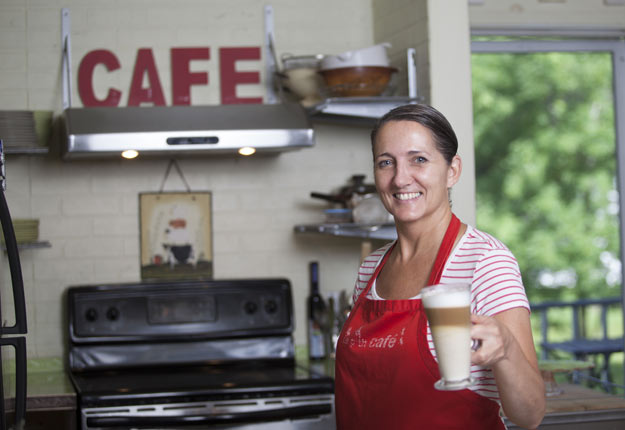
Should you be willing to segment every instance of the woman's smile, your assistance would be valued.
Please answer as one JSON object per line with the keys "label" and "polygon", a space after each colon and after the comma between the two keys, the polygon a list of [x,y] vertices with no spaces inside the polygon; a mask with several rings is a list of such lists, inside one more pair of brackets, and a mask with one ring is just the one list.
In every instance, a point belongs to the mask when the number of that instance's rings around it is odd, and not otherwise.
{"label": "woman's smile", "polygon": [[411,192],[409,193],[395,193],[394,196],[396,198],[403,201],[416,199],[421,196],[422,196],[422,192]]}

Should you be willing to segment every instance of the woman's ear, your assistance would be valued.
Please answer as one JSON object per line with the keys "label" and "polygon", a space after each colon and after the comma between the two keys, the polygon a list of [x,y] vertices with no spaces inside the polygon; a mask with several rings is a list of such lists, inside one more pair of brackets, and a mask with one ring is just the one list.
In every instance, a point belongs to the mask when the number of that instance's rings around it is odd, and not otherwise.
{"label": "woman's ear", "polygon": [[461,159],[459,155],[455,155],[449,165],[448,170],[447,184],[447,188],[450,188],[457,183],[460,177],[462,170],[462,163]]}

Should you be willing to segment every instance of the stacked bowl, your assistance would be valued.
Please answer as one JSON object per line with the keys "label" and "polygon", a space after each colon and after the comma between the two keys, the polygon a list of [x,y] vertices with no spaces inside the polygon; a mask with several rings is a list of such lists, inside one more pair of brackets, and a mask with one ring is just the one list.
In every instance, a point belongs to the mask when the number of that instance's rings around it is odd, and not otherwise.
{"label": "stacked bowl", "polygon": [[392,45],[388,43],[382,43],[374,46],[333,55],[324,56],[320,61],[320,72],[326,84],[325,90],[331,97],[356,97],[381,96],[388,88],[392,77],[398,70],[391,67],[386,50]]}
{"label": "stacked bowl", "polygon": [[323,55],[308,55],[294,56],[290,54],[284,54],[281,58],[283,70],[281,74],[283,79],[283,85],[299,98],[302,105],[308,107],[315,105],[321,101],[320,93],[323,86],[323,79],[318,73]]}

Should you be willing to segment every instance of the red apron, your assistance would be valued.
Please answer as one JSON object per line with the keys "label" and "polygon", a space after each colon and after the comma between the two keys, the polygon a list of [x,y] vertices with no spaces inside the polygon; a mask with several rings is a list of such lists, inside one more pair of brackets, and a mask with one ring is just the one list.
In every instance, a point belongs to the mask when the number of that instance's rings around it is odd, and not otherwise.
{"label": "red apron", "polygon": [[[338,341],[336,358],[335,389],[337,430],[424,429],[430,430],[443,429],[506,429],[499,415],[499,407],[497,403],[466,389],[458,391],[438,391],[432,386],[440,377],[437,363],[429,350],[426,336],[427,330],[427,319],[420,299],[398,300],[369,300],[366,296],[391,252],[392,247],[384,257],[359,297],[342,330]],[[439,282],[446,261],[450,254],[460,227],[460,221],[453,215],[439,251],[427,285],[432,285]]]}

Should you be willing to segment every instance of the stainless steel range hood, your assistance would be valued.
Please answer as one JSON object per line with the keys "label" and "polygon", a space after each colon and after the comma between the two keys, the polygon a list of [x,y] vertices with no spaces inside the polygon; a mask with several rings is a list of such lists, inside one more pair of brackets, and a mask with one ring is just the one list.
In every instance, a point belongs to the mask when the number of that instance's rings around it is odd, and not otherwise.
{"label": "stainless steel range hood", "polygon": [[281,103],[277,104],[256,104],[207,106],[68,108],[64,112],[65,141],[63,155],[65,159],[120,156],[123,151],[136,150],[141,155],[209,155],[213,153],[236,153],[240,148],[253,147],[259,152],[275,152],[314,146],[314,133],[305,110],[299,104]]}

